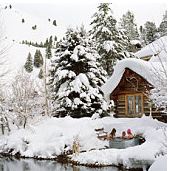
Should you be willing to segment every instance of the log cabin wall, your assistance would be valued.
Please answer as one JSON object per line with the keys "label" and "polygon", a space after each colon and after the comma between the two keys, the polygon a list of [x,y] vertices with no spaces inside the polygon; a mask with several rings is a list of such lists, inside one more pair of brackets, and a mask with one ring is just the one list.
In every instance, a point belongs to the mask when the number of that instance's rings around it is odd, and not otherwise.
{"label": "log cabin wall", "polygon": [[[150,103],[148,98],[148,94],[149,92],[153,87],[152,85],[148,83],[145,79],[138,74],[127,68],[126,68],[121,80],[117,86],[111,94],[110,97],[111,100],[114,100],[115,106],[115,111],[116,117],[141,117],[144,113],[147,115],[151,114],[150,113]],[[152,107],[152,113],[153,117],[158,119],[161,120],[161,118],[160,111],[157,111],[155,107],[153,105]],[[137,103],[138,101],[138,105]]]}

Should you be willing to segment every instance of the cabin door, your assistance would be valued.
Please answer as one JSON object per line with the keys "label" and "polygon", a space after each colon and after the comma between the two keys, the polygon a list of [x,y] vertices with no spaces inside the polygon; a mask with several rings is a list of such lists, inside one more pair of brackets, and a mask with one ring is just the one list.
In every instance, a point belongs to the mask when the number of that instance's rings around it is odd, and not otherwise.
{"label": "cabin door", "polygon": [[142,101],[142,95],[140,94],[137,94],[133,95],[127,95],[126,98],[126,107],[127,105],[126,110],[126,114],[130,115],[137,114],[141,114],[143,110],[142,103],[143,99]]}

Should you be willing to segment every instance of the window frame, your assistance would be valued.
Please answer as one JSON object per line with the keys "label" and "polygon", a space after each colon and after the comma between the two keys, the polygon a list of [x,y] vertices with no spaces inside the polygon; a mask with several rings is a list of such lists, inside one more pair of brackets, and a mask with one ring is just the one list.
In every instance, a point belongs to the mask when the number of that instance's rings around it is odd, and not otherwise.
{"label": "window frame", "polygon": [[[130,94],[126,94],[125,97],[125,114],[128,115],[139,115],[143,114],[144,110],[144,106],[143,101],[144,103],[143,98],[143,94],[141,93],[134,93]],[[133,108],[135,109],[135,113],[131,114],[128,113],[128,96],[133,96],[134,97]],[[136,113],[136,96],[141,96],[141,113]]]}

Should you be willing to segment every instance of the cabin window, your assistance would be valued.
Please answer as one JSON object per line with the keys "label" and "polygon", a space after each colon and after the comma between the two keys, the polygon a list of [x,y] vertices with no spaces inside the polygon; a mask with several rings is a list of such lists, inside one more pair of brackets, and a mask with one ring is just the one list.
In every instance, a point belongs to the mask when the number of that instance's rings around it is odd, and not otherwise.
{"label": "cabin window", "polygon": [[142,94],[136,94],[132,95],[126,95],[126,114],[141,114],[143,111],[143,107],[142,100],[143,102],[142,98]]}

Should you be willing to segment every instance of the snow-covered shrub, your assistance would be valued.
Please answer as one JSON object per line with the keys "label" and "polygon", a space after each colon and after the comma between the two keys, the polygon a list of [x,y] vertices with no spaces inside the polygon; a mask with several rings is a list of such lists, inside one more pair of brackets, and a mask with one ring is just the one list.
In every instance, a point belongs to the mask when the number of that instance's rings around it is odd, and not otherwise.
{"label": "snow-covered shrub", "polygon": [[158,108],[162,109],[163,112],[167,112],[167,89],[166,85],[160,88],[155,88],[150,91],[151,94],[150,97],[154,103]]}
{"label": "snow-covered shrub", "polygon": [[23,70],[21,70],[15,78],[11,86],[11,91],[8,92],[8,108],[12,108],[11,109],[15,116],[14,121],[17,126],[22,126],[25,128],[29,118],[33,118],[35,112],[40,114],[41,112],[42,114],[43,106],[42,108],[43,103],[42,102],[42,98],[36,90],[34,81],[31,77],[31,75],[27,73]]}
{"label": "snow-covered shrub", "polygon": [[[167,55],[166,42],[161,41],[161,38],[160,41],[158,41],[156,45],[155,44],[151,45],[156,49],[159,49],[157,56],[154,58],[155,57],[151,57],[154,59],[150,62],[153,67],[153,77],[155,77],[155,82],[154,87],[150,92],[150,98],[158,108],[162,110],[162,111],[166,113],[167,111],[167,65],[166,61]],[[157,44],[158,47],[156,47]]]}

